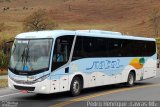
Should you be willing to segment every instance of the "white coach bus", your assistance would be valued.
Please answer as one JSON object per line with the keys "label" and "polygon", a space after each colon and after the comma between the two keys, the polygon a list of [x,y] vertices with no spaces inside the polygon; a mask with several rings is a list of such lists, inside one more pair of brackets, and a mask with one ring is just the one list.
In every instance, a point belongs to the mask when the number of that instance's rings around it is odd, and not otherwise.
{"label": "white coach bus", "polygon": [[97,30],[80,30],[76,31],[60,30],[55,30],[51,31],[43,31],[23,33],[16,36],[12,49],[11,54],[10,63],[8,71],[8,84],[9,88],[18,90],[22,90],[28,92],[41,93],[45,94],[61,92],[70,91],[73,96],[80,94],[81,90],[85,88],[100,86],[105,85],[121,83],[125,83],[129,86],[133,86],[135,81],[147,79],[156,76],[156,71],[157,55],[155,39],[152,38],[136,37],[124,35],[118,32],[114,32]]}

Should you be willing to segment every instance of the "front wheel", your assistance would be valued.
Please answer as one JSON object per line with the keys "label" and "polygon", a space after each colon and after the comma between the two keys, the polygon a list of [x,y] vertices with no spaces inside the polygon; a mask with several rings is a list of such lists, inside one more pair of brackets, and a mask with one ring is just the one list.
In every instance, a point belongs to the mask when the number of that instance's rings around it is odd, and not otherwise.
{"label": "front wheel", "polygon": [[126,85],[129,86],[133,86],[135,81],[135,76],[133,72],[130,72],[128,76],[128,79]]}
{"label": "front wheel", "polygon": [[80,78],[76,77],[74,77],[71,83],[70,91],[72,96],[76,96],[79,95],[82,89],[82,86]]}

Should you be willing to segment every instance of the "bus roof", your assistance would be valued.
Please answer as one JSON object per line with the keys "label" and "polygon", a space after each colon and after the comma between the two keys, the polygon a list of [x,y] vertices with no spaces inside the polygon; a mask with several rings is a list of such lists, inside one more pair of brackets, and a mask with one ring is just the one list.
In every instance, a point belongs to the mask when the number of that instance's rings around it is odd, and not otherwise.
{"label": "bus roof", "polygon": [[14,38],[21,39],[31,39],[46,38],[56,38],[63,35],[75,35],[82,36],[97,37],[115,38],[124,39],[129,39],[140,40],[153,41],[157,41],[153,38],[139,37],[135,36],[123,35],[119,32],[106,31],[102,30],[78,30],[74,31],[70,30],[51,30],[49,31],[42,31],[28,32],[19,34]]}

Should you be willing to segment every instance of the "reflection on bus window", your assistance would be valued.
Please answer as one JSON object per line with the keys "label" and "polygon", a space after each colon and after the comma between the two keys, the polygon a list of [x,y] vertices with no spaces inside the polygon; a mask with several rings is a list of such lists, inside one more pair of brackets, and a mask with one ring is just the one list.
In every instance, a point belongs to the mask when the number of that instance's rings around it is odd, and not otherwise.
{"label": "reflection on bus window", "polygon": [[53,58],[52,68],[55,69],[63,65],[68,62],[69,58],[72,45],[74,36],[60,36],[62,37],[58,37],[56,40],[56,41],[54,49]]}

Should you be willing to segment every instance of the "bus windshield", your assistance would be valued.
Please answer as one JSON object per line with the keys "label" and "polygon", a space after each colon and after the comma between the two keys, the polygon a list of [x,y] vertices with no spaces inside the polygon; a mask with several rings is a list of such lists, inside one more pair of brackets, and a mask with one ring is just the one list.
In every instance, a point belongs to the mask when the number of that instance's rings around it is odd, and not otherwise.
{"label": "bus windshield", "polygon": [[48,69],[49,68],[49,64],[51,52],[52,43],[53,39],[32,39],[28,40],[24,39],[23,40],[19,39],[16,39],[13,44],[13,46],[11,52],[10,64],[9,68],[10,68],[17,71],[27,71],[27,72],[40,70],[44,69]]}

